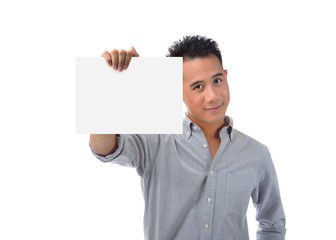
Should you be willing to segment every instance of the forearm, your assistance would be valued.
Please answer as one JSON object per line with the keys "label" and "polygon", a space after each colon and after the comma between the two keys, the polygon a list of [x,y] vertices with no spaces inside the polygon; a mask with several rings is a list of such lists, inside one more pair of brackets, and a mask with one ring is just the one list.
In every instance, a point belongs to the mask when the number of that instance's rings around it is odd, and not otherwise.
{"label": "forearm", "polygon": [[90,143],[93,151],[100,155],[101,155],[105,156],[114,152],[117,148],[117,135],[115,134],[90,134]]}

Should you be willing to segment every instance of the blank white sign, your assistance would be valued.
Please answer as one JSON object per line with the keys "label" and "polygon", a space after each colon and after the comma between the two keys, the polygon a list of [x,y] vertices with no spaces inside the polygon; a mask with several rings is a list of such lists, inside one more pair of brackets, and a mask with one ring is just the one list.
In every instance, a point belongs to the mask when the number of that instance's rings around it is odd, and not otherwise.
{"label": "blank white sign", "polygon": [[104,58],[100,57],[78,57],[76,60],[76,133],[97,134],[105,134],[109,133],[118,134],[182,134],[182,118],[183,106],[182,97],[183,63],[181,57],[140,57],[132,58],[128,69],[120,72],[108,65]]}

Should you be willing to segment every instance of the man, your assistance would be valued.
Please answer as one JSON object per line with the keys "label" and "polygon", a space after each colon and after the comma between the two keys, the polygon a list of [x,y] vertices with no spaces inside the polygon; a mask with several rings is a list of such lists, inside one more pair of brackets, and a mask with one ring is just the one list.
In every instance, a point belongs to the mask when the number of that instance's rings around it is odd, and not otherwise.
{"label": "man", "polygon": [[[249,239],[246,215],[250,197],[257,210],[256,218],[259,222],[257,240],[279,240],[285,238],[285,217],[281,201],[276,174],[268,148],[250,137],[233,128],[233,119],[225,115],[230,99],[227,77],[228,71],[223,68],[221,54],[215,41],[201,36],[188,36],[172,44],[166,57],[183,57],[183,100],[187,109],[183,124],[183,134],[169,135],[102,135],[90,134],[90,146],[94,155],[103,162],[111,162],[136,168],[137,173],[141,176],[141,184],[145,202],[145,240],[200,240],[211,239],[244,240]],[[130,51],[121,50],[105,51],[102,55],[111,66],[120,71],[127,69],[132,57],[139,56],[133,47]]]}

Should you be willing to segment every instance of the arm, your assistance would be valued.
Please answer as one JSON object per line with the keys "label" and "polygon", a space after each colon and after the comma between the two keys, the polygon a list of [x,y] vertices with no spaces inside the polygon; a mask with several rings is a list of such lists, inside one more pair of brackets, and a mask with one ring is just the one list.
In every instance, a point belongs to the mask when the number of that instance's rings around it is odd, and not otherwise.
{"label": "arm", "polygon": [[[107,163],[105,162],[109,162],[128,167],[136,168],[137,173],[142,177],[147,177],[150,172],[156,158],[159,149],[160,141],[160,135],[148,134],[141,135],[137,134],[120,134],[115,137],[117,141],[116,146],[112,153],[105,155],[101,155],[93,150],[91,142],[89,144],[91,148],[93,155],[101,161]],[[104,142],[102,145],[106,144]]]}
{"label": "arm", "polygon": [[105,156],[114,153],[118,146],[117,141],[117,135],[113,134],[90,134],[90,143],[93,151],[100,155]]}
{"label": "arm", "polygon": [[252,200],[257,211],[256,219],[259,223],[259,228],[257,232],[257,240],[284,240],[285,238],[286,230],[285,226],[286,220],[282,204],[278,182],[276,173],[268,148],[265,155],[265,156],[261,163],[259,177],[259,181],[257,187],[253,190],[252,195]]}

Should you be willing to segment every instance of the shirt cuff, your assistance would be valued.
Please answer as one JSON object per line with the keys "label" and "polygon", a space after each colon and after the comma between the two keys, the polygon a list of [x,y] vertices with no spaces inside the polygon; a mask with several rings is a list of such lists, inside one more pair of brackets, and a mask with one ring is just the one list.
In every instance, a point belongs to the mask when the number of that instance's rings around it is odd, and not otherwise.
{"label": "shirt cuff", "polygon": [[257,233],[257,240],[285,240],[285,234],[283,233],[273,233],[269,232],[265,233],[259,233],[261,232]]}
{"label": "shirt cuff", "polygon": [[97,158],[103,162],[108,162],[112,161],[117,157],[119,156],[123,148],[125,141],[125,140],[124,136],[120,134],[120,135],[117,136],[118,147],[117,148],[114,152],[105,156],[98,154],[97,153],[93,151],[90,141],[89,140],[89,145],[93,155]]}

